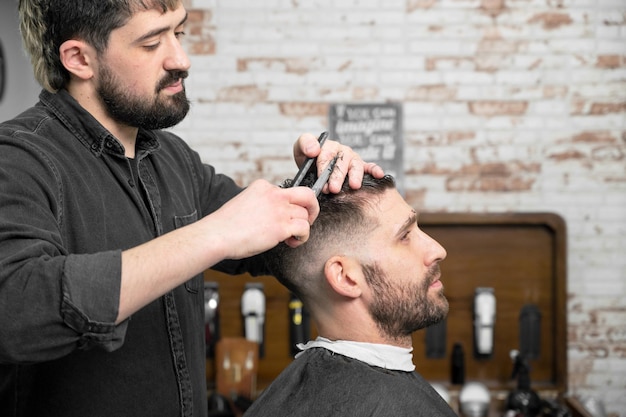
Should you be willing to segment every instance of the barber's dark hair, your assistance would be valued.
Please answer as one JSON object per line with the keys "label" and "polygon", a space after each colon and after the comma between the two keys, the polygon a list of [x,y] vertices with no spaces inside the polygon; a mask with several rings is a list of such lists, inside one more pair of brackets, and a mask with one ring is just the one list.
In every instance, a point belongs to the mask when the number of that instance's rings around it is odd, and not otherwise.
{"label": "barber's dark hair", "polygon": [[64,87],[69,80],[69,74],[60,61],[59,50],[62,43],[71,39],[80,39],[90,44],[100,53],[106,50],[111,31],[125,24],[137,11],[155,9],[164,13],[168,10],[174,10],[182,0],[19,0],[18,7],[23,45],[30,56],[35,78],[47,90],[54,92]]}
{"label": "barber's dark hair", "polygon": [[[361,188],[356,190],[349,188],[347,177],[340,193],[334,194],[327,194],[321,193],[318,199],[320,206],[320,213],[311,227],[309,240],[296,248],[291,248],[282,242],[264,255],[268,267],[271,272],[282,284],[299,297],[305,298],[306,286],[312,277],[322,273],[323,265],[323,260],[318,257],[323,249],[333,246],[340,247],[348,243],[352,239],[361,239],[363,231],[372,227],[373,219],[365,214],[365,208],[369,205],[377,203],[376,197],[380,195],[386,190],[395,188],[395,181],[393,177],[388,175],[378,179],[366,174],[363,179]],[[310,174],[303,180],[302,185],[311,186],[317,178]],[[289,186],[289,182],[284,185]]]}

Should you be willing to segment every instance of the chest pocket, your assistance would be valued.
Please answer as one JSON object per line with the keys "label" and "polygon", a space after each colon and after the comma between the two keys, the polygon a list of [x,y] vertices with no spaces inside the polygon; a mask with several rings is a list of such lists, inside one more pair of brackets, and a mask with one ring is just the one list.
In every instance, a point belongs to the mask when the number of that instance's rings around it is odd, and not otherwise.
{"label": "chest pocket", "polygon": [[[178,229],[193,223],[198,220],[198,214],[196,210],[192,213],[187,215],[179,216],[174,216],[174,220],[175,228]],[[203,288],[203,276],[204,275],[200,274],[185,283],[185,287],[188,292],[195,294],[199,293],[201,288]]]}

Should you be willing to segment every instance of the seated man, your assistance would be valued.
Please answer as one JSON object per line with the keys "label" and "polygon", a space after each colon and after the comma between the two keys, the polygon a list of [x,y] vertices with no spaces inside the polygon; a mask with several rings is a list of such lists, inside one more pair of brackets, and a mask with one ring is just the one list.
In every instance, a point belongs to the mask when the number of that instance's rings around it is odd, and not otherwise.
{"label": "seated man", "polygon": [[296,358],[260,396],[246,413],[245,417],[268,416],[395,416],[457,416],[451,408],[415,370],[412,360],[412,332],[443,320],[448,312],[448,303],[443,293],[439,264],[446,256],[445,249],[418,228],[416,211],[409,206],[395,188],[395,181],[389,176],[377,180],[366,174],[361,190],[351,190],[345,185],[341,194],[320,196],[320,214],[312,226],[309,239],[305,244],[293,249],[282,244],[267,253],[267,261],[276,278],[303,301],[317,327],[320,337],[304,345]]}

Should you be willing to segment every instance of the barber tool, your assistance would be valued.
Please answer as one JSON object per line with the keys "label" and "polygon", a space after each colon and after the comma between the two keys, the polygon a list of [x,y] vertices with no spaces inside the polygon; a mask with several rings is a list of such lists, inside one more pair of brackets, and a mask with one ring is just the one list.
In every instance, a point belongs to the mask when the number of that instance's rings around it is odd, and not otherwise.
{"label": "barber tool", "polygon": [[250,341],[258,343],[259,347],[259,357],[263,357],[264,353],[264,335],[265,309],[265,296],[263,290],[263,284],[259,283],[246,283],[241,301],[241,309],[244,320],[244,326],[245,338]]}
{"label": "barber tool", "polygon": [[488,414],[491,398],[490,392],[484,383],[477,382],[469,382],[463,386],[459,394],[459,399],[461,416],[466,417],[486,417]]}
{"label": "barber tool", "polygon": [[[299,186],[302,181],[308,172],[311,168],[316,158],[307,158],[305,162],[299,170],[292,182],[292,187]],[[321,133],[318,139],[319,144],[321,148],[328,137],[328,132],[325,131]]]}
{"label": "barber tool", "polygon": [[[333,172],[336,163],[340,155],[336,155],[326,167],[311,187],[317,198]],[[311,168],[317,157],[313,158],[308,158],[299,170],[291,183],[291,187],[299,186]],[[322,132],[318,139],[321,148],[328,137],[328,132]]]}
{"label": "barber tool", "polygon": [[426,328],[425,343],[426,341],[426,358],[439,359],[445,357],[446,351],[447,320],[445,319],[437,323]]}
{"label": "barber tool", "polygon": [[519,328],[520,354],[527,359],[536,359],[540,356],[541,336],[541,313],[538,307],[533,304],[526,304],[521,308],[519,319]]}
{"label": "barber tool", "polygon": [[325,184],[327,183],[329,178],[331,174],[334,169],[336,163],[339,156],[335,156],[327,166],[311,188],[314,192],[316,197],[318,197]]}
{"label": "barber tool", "polygon": [[525,357],[519,351],[513,350],[510,353],[511,358],[514,362],[512,378],[517,380],[517,388],[509,393],[507,397],[505,406],[507,411],[515,411],[517,416],[524,417],[537,417],[540,413],[542,406],[542,401],[536,392],[531,389],[530,372],[530,367]]}
{"label": "barber tool", "polygon": [[463,346],[459,343],[455,343],[453,347],[451,358],[451,383],[454,384],[463,385],[465,382],[465,360]]}
{"label": "barber tool", "polygon": [[290,298],[288,306],[289,310],[290,332],[290,348],[291,354],[295,356],[299,351],[297,345],[301,343],[306,343],[310,336],[310,322],[309,315],[304,306],[301,300],[292,294]]}
{"label": "barber tool", "polygon": [[216,282],[204,282],[204,313],[205,329],[206,351],[206,357],[214,357],[216,343],[219,338],[219,284]]}
{"label": "barber tool", "polygon": [[496,302],[495,296],[493,288],[480,287],[475,289],[474,304],[474,353],[477,358],[488,358],[493,354],[494,344],[494,330],[495,324]]}

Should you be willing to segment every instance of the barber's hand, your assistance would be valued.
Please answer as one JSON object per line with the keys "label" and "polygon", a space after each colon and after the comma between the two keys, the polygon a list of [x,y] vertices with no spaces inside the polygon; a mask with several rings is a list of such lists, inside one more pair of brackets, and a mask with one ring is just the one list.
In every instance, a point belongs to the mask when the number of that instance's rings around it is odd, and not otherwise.
{"label": "barber's hand", "polygon": [[368,173],[376,178],[380,178],[384,176],[384,172],[382,168],[373,162],[368,163],[364,162],[352,148],[331,140],[326,141],[320,151],[320,147],[316,137],[308,132],[300,136],[294,145],[294,157],[297,164],[301,166],[307,157],[317,157],[317,170],[318,174],[322,172],[328,164],[336,155],[340,155],[333,172],[327,184],[322,191],[326,192],[337,193],[341,191],[342,185],[346,176],[348,176],[350,188],[357,189],[361,187],[363,174]]}
{"label": "barber's hand", "polygon": [[212,229],[214,233],[220,233],[226,248],[225,257],[229,259],[239,259],[255,255],[271,248],[284,241],[289,246],[296,247],[308,240],[311,225],[319,213],[319,205],[313,191],[306,187],[281,188],[264,180],[257,180],[210,216],[217,229]]}

